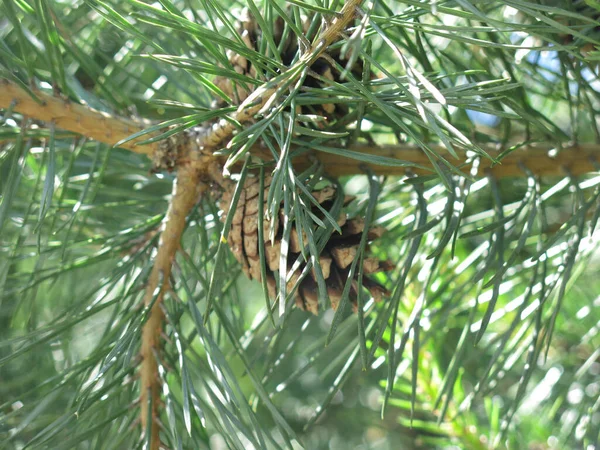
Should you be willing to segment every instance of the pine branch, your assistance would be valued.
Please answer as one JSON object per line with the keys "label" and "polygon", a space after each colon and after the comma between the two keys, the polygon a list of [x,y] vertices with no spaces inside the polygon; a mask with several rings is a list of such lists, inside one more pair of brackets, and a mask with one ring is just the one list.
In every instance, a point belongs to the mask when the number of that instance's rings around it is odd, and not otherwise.
{"label": "pine branch", "polygon": [[[145,290],[144,306],[152,305],[149,317],[142,330],[142,337],[141,354],[142,360],[140,369],[141,387],[140,397],[141,405],[141,418],[142,430],[149,430],[150,436],[150,450],[158,450],[160,446],[159,433],[160,396],[161,385],[156,357],[156,353],[160,351],[161,344],[160,339],[163,322],[162,301],[165,294],[169,289],[169,280],[173,261],[180,244],[181,237],[185,228],[187,215],[196,203],[202,192],[206,189],[206,185],[201,182],[201,172],[190,164],[178,168],[176,181],[173,187],[173,195],[163,228],[157,254],[154,261],[154,265]],[[152,422],[148,424],[149,416]]]}
{"label": "pine branch", "polygon": [[[0,92],[0,108],[11,108],[32,118],[48,122],[54,121],[57,127],[112,145],[129,136],[144,129],[144,125],[125,118],[110,116],[86,106],[72,103],[40,91],[35,92],[39,103],[31,97],[27,91],[7,80],[0,80],[2,88]],[[549,151],[558,147],[553,143],[538,143],[528,146],[523,146],[504,157],[501,164],[491,167],[491,160],[483,159],[480,164],[480,174],[488,167],[496,178],[523,176],[521,165],[525,166],[535,174],[541,176],[560,176],[567,172],[576,175],[597,171],[595,163],[600,157],[600,144],[584,144],[568,146],[554,156],[549,156]],[[398,159],[418,167],[412,170],[420,174],[433,174],[435,170],[420,169],[419,167],[430,168],[431,164],[425,153],[415,145],[403,144],[381,146],[362,144],[350,146],[347,150],[361,155],[363,160],[349,157],[345,158],[338,154],[321,152],[299,155],[294,160],[294,165],[299,171],[308,168],[312,163],[311,156],[315,157],[324,165],[331,176],[340,176],[364,173],[361,166],[367,166],[377,175],[405,175],[406,166],[369,163],[364,162],[370,156]],[[133,140],[124,144],[122,148],[151,156],[159,147],[158,143],[138,145]],[[441,145],[430,144],[431,148],[457,166],[462,166],[467,160],[466,153],[457,150],[460,160],[454,160]],[[269,160],[272,156],[267,150],[259,145],[255,145],[251,150],[252,154]],[[488,145],[483,147],[491,156],[496,157],[505,150],[494,145]],[[189,145],[197,146],[196,140],[189,140]],[[208,142],[215,136],[213,132],[204,142]],[[148,135],[137,139],[146,139]],[[465,173],[470,167],[464,167]]]}
{"label": "pine branch", "polygon": [[[552,150],[558,150],[554,143],[542,142],[521,147],[501,159],[501,163],[495,165],[488,159],[480,159],[478,176],[483,176],[487,168],[496,178],[525,177],[524,166],[537,176],[561,176],[567,174],[578,175],[598,171],[596,163],[600,158],[600,144],[585,144],[573,145],[565,144],[565,148],[553,154]],[[421,175],[431,175],[435,174],[427,155],[417,146],[410,144],[404,144],[380,146],[364,144],[350,146],[348,150],[358,153],[365,159],[371,156],[398,159],[416,166],[412,171]],[[378,175],[405,176],[406,168],[399,165],[386,165],[366,164],[356,159],[341,157],[337,154],[320,152],[315,157],[324,165],[328,174],[332,176],[340,176],[364,173],[364,165]],[[469,173],[471,165],[465,151],[455,149],[460,159],[454,159],[442,145],[428,144],[431,149],[442,156],[465,173]],[[312,162],[305,156],[294,158],[294,167],[301,171],[308,168]],[[504,150],[495,145],[483,146],[486,152],[496,159]],[[253,155],[260,155],[262,150],[252,149]]]}
{"label": "pine branch", "polygon": [[[9,80],[0,78],[0,108],[12,108],[16,111],[31,118],[47,122],[54,122],[57,128],[67,130],[107,144],[112,145],[144,129],[145,124],[122,117],[116,117],[94,109],[88,106],[74,103],[66,99],[51,95],[38,90],[31,91],[37,98],[33,98],[28,92]],[[157,144],[136,145],[135,142],[150,138],[150,136],[144,136],[123,144],[123,148],[139,153],[151,155],[157,149]]]}

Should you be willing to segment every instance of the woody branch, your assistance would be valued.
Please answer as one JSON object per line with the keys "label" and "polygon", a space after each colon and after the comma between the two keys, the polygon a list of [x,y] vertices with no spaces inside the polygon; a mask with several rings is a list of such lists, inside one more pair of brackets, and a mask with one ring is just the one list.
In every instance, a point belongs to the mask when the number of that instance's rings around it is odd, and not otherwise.
{"label": "woody branch", "polygon": [[[109,115],[84,105],[73,103],[40,90],[34,92],[37,99],[32,98],[28,92],[8,80],[0,80],[0,108],[12,110],[28,117],[47,122],[54,122],[57,128],[72,132],[109,145],[113,145],[131,135],[144,129],[148,125],[128,119]],[[496,178],[522,176],[521,163],[535,174],[542,176],[554,176],[564,174],[566,170],[575,175],[596,171],[595,161],[600,158],[600,144],[565,145],[562,151],[550,152],[556,148],[556,143],[539,143],[519,148],[503,158],[500,164],[492,165],[490,160],[481,159],[480,169],[490,168]],[[347,150],[366,156],[371,155],[395,159],[400,158],[405,162],[421,168],[412,170],[420,174],[433,173],[429,159],[418,147],[410,144],[401,144],[381,146],[366,144],[348,146]],[[309,154],[323,163],[331,176],[338,176],[360,174],[365,163],[356,159],[322,152],[313,152]],[[375,173],[381,175],[404,175],[406,168],[399,165],[365,164]],[[135,143],[146,137],[124,143],[122,148],[138,153],[152,155],[158,147],[158,143],[139,145]],[[429,146],[458,167],[467,161],[466,152],[459,152],[459,160],[453,159],[442,146],[434,144]],[[308,152],[294,159],[294,164],[300,171],[312,163]],[[505,148],[487,145],[483,149],[494,157],[501,153]],[[250,152],[257,156],[272,157],[257,144]]]}

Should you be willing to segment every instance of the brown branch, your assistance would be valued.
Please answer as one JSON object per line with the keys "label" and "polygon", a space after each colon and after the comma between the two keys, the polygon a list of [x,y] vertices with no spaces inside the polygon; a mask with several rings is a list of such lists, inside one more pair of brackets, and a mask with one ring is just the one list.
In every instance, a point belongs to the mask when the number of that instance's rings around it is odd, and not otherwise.
{"label": "brown branch", "polygon": [[[177,178],[173,188],[173,194],[164,224],[153,268],[147,283],[144,298],[144,305],[148,306],[154,301],[149,317],[142,330],[140,378],[141,384],[140,398],[142,431],[150,429],[150,443],[149,450],[158,450],[160,446],[159,431],[160,398],[161,386],[155,352],[160,351],[163,322],[163,316],[161,305],[165,294],[170,287],[169,282],[172,266],[185,227],[187,215],[196,203],[206,186],[201,180],[202,173],[190,164],[178,168]],[[151,423],[147,423],[149,415],[152,419]],[[152,410],[147,409],[151,403]]]}
{"label": "brown branch", "polygon": [[[14,110],[33,118],[49,122],[54,120],[57,127],[112,145],[133,133],[143,129],[143,125],[126,119],[110,116],[83,105],[74,104],[40,91],[35,92],[42,104],[37,103],[25,90],[6,80],[0,80],[0,108],[9,108],[14,99]],[[502,159],[502,163],[490,169],[497,178],[523,176],[520,163],[536,174],[543,176],[555,176],[564,174],[566,169],[575,175],[597,171],[593,161],[600,160],[600,144],[583,144],[564,148],[553,157],[549,156],[549,151],[555,148],[554,144],[541,143],[520,148]],[[411,144],[404,144],[381,146],[359,144],[347,149],[365,155],[373,155],[402,160],[422,167],[431,167],[431,163],[423,151]],[[340,176],[364,173],[360,167],[364,164],[358,160],[317,151],[310,154],[324,164],[330,176]],[[382,165],[366,165],[375,173],[381,175],[405,175],[405,168],[400,166]],[[459,154],[459,160],[452,158],[441,145],[429,144],[434,151],[445,156],[450,163],[461,166],[467,158],[464,152]],[[122,147],[139,153],[152,154],[158,146],[157,144],[137,146],[130,142]],[[307,168],[311,163],[308,153],[294,159],[294,165],[299,171]],[[261,156],[270,161],[272,157],[269,152],[257,145],[251,151],[253,155]],[[497,156],[502,149],[495,146],[483,147],[491,156]],[[481,169],[490,168],[490,160],[481,159]],[[430,170],[414,169],[413,171],[420,174],[433,173],[432,167]],[[196,140],[190,142],[197,146]]]}
{"label": "brown branch", "polygon": [[[538,176],[560,176],[569,173],[577,175],[598,171],[595,161],[600,161],[600,144],[583,144],[566,147],[551,157],[556,146],[545,143],[541,143],[520,148],[502,159],[500,163],[493,165],[491,160],[481,157],[478,172],[481,177],[488,168],[496,178],[521,177],[525,175],[522,165]],[[382,146],[368,145],[355,145],[347,149],[365,155],[371,155],[397,159],[425,168],[411,168],[414,173],[425,175],[435,173],[426,154],[418,146],[406,144]],[[336,177],[364,173],[363,165],[368,167],[377,175],[402,176],[406,174],[406,168],[399,166],[365,164],[355,159],[341,157],[335,154],[316,152],[314,155],[324,166],[328,175]],[[457,151],[459,159],[454,159],[443,146],[437,145],[428,146],[456,167],[460,167],[463,173],[469,173],[470,163],[461,168],[467,159],[465,152]],[[303,155],[293,160],[294,168],[299,171],[309,168],[311,162],[307,156]],[[497,157],[502,151],[496,146],[483,147],[490,156]],[[263,150],[257,151],[252,154],[263,154],[271,160],[272,156]]]}
{"label": "brown branch", "polygon": [[[0,78],[0,108],[12,108],[19,113],[41,121],[50,122],[54,121],[56,127],[86,136],[97,141],[112,145],[144,129],[146,125],[126,118],[112,116],[104,112],[98,111],[86,105],[78,104],[62,98],[37,90],[32,91],[38,99],[35,99],[25,90],[9,80]],[[149,155],[155,151],[157,144],[143,145],[136,146],[134,142],[147,139],[151,136],[147,135],[132,141],[123,144],[122,148]]]}

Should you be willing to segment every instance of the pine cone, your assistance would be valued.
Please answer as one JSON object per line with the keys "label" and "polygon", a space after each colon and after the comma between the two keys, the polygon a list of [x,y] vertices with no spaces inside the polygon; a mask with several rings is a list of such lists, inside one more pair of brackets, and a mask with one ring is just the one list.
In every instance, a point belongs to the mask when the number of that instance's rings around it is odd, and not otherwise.
{"label": "pine cone", "polygon": [[[265,216],[263,223],[263,231],[264,243],[259,243],[258,230],[260,221],[258,216],[259,182],[258,177],[247,177],[237,205],[228,237],[229,245],[235,257],[241,263],[243,272],[251,279],[261,281],[261,269],[259,253],[259,245],[264,245],[269,293],[273,300],[276,296],[276,282],[273,272],[279,270],[283,228],[283,209],[274,219],[274,241],[269,238],[271,223]],[[330,238],[319,258],[320,267],[327,284],[327,290],[333,309],[337,310],[350,269],[352,261],[356,258],[359,244],[365,225],[363,218],[348,219],[346,213],[342,212],[337,221],[343,233],[334,233]],[[296,306],[318,315],[318,291],[314,270],[300,282],[295,295]],[[301,241],[296,225],[292,224],[289,242],[288,270],[300,255],[302,243],[307,244],[306,235]],[[332,185],[322,189],[313,191],[312,195],[325,210],[329,210],[337,196],[341,195]],[[365,275],[390,270],[392,264],[367,255],[363,261],[363,271]],[[364,275],[363,286],[367,288],[377,302],[389,293],[380,283]],[[221,207],[226,218],[233,196],[234,184],[224,192],[221,201]],[[304,262],[292,275],[287,284],[287,293],[295,286],[305,266]],[[357,306],[358,282],[354,279],[350,288],[349,298],[355,310]],[[368,232],[368,242],[381,236],[384,230],[380,227],[371,227]],[[266,201],[272,177],[264,177],[264,212],[267,209]],[[345,197],[344,204],[352,199]],[[319,215],[316,207],[312,212]],[[357,270],[354,277],[358,276]]]}
{"label": "pine cone", "polygon": [[[277,17],[273,24],[273,35],[275,44],[281,49],[281,61],[286,66],[290,66],[295,57],[298,50],[298,39],[292,31],[288,32],[282,45],[285,23],[281,17]],[[258,51],[262,37],[262,32],[257,22],[246,9],[238,25],[238,32],[247,47]],[[303,105],[298,112],[302,114],[312,114],[325,117],[330,122],[348,114],[347,108],[342,104],[325,103],[327,104]],[[214,81],[218,87],[237,103],[243,102],[251,93],[250,86],[244,86],[234,82],[229,78],[217,76]],[[333,81],[343,82],[340,78],[341,73],[324,58],[319,58],[310,68],[312,72]],[[254,78],[258,75],[256,70],[251,63],[244,56],[228,51],[227,55],[236,72]],[[344,67],[348,64],[348,56],[342,59],[340,48],[327,50],[327,55]],[[309,73],[304,82],[303,88],[323,88],[327,86]],[[351,73],[358,79],[362,79],[363,64],[359,58],[351,69]],[[307,34],[312,17],[304,19],[303,30]],[[307,36],[308,40],[314,36]]]}

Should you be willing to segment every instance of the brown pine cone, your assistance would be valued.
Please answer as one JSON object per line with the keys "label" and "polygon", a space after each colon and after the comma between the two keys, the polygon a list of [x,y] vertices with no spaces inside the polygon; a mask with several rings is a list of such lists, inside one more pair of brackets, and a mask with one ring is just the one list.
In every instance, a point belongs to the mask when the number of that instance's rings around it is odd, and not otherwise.
{"label": "brown pine cone", "polygon": [[[274,241],[270,240],[271,221],[265,217],[263,221],[263,231],[264,243],[259,243],[258,230],[260,222],[258,214],[259,188],[259,178],[249,176],[246,180],[234,214],[228,238],[228,243],[236,259],[240,262],[243,272],[251,279],[261,281],[261,269],[259,253],[259,245],[264,245],[267,271],[267,282],[270,298],[275,299],[277,290],[274,272],[279,270],[283,230],[283,209],[274,220]],[[320,267],[327,284],[327,289],[333,310],[337,309],[352,262],[357,255],[359,243],[365,226],[363,218],[348,219],[345,212],[341,212],[337,221],[343,233],[333,233],[319,258]],[[318,315],[318,291],[314,270],[301,281],[295,294],[296,305],[300,308]],[[288,270],[297,259],[302,251],[301,245],[306,245],[308,239],[304,235],[302,240],[293,222],[289,239]],[[337,195],[341,195],[333,185],[311,192],[317,202],[326,210],[330,209]],[[366,275],[391,270],[391,263],[367,255],[363,261],[363,273]],[[380,283],[364,275],[363,284],[377,302],[389,293]],[[220,205],[223,211],[223,220],[227,216],[234,193],[235,183],[223,193]],[[357,306],[358,284],[356,279],[359,271],[355,271],[355,278],[352,282],[349,298],[355,310]],[[293,274],[287,284],[287,293],[292,290],[305,266],[304,261]],[[368,241],[371,242],[381,236],[384,230],[380,227],[371,227],[368,232]],[[267,209],[266,201],[272,177],[264,177],[264,212]],[[313,208],[313,214],[320,215],[319,209]],[[352,199],[344,198],[345,204]]]}
{"label": "brown pine cone", "polygon": [[[277,17],[273,24],[273,32],[274,42],[281,50],[280,56],[283,64],[288,67],[291,65],[298,51],[298,39],[291,30],[287,33],[283,45],[282,41],[284,33],[285,23],[281,17]],[[238,25],[238,33],[248,48],[258,50],[262,39],[262,32],[257,22],[246,9]],[[343,104],[326,103],[326,104],[303,105],[298,112],[304,114],[312,114],[325,117],[327,121],[332,121],[344,116],[349,112]],[[243,86],[238,83],[233,83],[230,78],[217,76],[214,81],[217,86],[238,104],[244,101],[251,93],[250,86]],[[311,72],[333,81],[343,82],[340,78],[341,73],[324,58],[319,58],[310,68]],[[256,69],[244,56],[228,51],[227,55],[236,72],[253,78],[257,77]],[[348,62],[349,55],[342,59],[340,48],[327,50],[327,55],[344,67]],[[324,83],[320,81],[309,73],[304,81],[303,88],[322,88],[326,87]],[[359,58],[350,70],[357,79],[362,79],[363,64]],[[304,19],[303,30],[307,34],[312,17]],[[315,36],[309,36],[309,40]]]}

